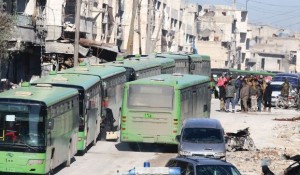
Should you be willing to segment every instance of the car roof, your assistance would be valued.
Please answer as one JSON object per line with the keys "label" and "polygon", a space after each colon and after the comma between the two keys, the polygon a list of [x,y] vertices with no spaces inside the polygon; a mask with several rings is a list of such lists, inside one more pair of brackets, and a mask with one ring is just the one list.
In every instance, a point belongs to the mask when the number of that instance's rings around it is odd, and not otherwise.
{"label": "car roof", "polygon": [[222,126],[220,122],[218,121],[220,120],[208,118],[189,118],[185,120],[184,119],[183,126],[181,127],[186,128],[215,128],[222,129]]}
{"label": "car roof", "polygon": [[217,159],[208,158],[202,157],[182,157],[178,156],[180,157],[171,158],[170,160],[174,160],[187,162],[191,163],[195,165],[218,165],[233,166],[232,164],[223,160]]}

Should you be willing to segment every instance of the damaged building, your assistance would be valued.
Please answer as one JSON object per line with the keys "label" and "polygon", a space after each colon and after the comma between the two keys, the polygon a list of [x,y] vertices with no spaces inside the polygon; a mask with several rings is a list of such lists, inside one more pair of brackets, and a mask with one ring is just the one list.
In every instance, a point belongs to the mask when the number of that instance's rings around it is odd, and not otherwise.
{"label": "damaged building", "polygon": [[[16,30],[12,38],[9,39],[9,45],[8,49],[10,53],[6,63],[2,62],[2,68],[4,64],[7,69],[1,71],[1,76],[7,78],[14,83],[18,83],[22,81],[29,81],[33,78],[45,75],[52,70],[60,70],[74,66],[74,57],[75,23],[76,0],[0,0],[0,3],[3,7],[3,12],[16,16]],[[121,26],[122,16],[123,12],[122,8],[123,4],[122,0],[82,0],[80,11],[80,25],[79,36],[80,40],[79,53],[79,61],[85,60],[98,62],[101,61],[111,61],[116,59],[118,50],[116,44],[117,40],[117,36],[120,32],[117,26]],[[118,39],[123,41],[123,38]]]}

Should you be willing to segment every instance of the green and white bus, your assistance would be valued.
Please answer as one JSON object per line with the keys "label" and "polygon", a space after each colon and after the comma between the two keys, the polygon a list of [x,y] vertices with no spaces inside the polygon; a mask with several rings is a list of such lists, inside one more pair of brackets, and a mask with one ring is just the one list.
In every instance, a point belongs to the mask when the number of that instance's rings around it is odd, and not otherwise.
{"label": "green and white bus", "polygon": [[4,173],[21,174],[50,174],[54,168],[64,163],[68,167],[77,151],[76,147],[78,138],[79,102],[79,95],[77,90],[72,88],[54,87],[48,84],[39,85],[32,87],[20,87],[16,89],[6,91],[0,94],[0,174]]}
{"label": "green and white bus", "polygon": [[210,57],[206,55],[192,54],[186,54],[166,53],[162,53],[155,56],[158,58],[165,58],[174,59],[175,61],[176,66],[175,67],[175,71],[176,73],[189,74],[201,75],[210,76],[211,72],[211,62]]}
{"label": "green and white bus", "polygon": [[77,67],[71,68],[58,73],[63,74],[78,74],[96,76],[100,78],[102,82],[102,109],[103,109],[102,113],[101,134],[103,138],[106,138],[106,132],[109,132],[119,130],[120,122],[120,111],[122,100],[124,84],[126,81],[126,69],[122,67],[118,67],[101,64],[96,64],[90,65],[82,63]]}
{"label": "green and white bus", "polygon": [[101,82],[99,77],[86,75],[74,74],[57,74],[56,72],[52,72],[47,76],[45,76],[37,80],[32,83],[33,85],[38,84],[50,84],[54,86],[66,87],[71,88],[77,89],[79,94],[79,116],[80,114],[79,127],[78,140],[77,149],[82,156],[87,150],[88,146],[92,143],[94,146],[96,143],[100,132],[101,114],[101,102],[102,98],[101,91]]}
{"label": "green and white bus", "polygon": [[161,74],[171,74],[175,73],[175,61],[174,59],[166,58],[154,57],[150,55],[131,55],[133,56],[128,58],[129,60],[134,59],[138,61],[141,61],[141,64],[147,64],[148,61],[155,61],[159,63],[161,67]]}
{"label": "green and white bus", "polygon": [[139,79],[140,79],[162,74],[161,73],[161,63],[156,61],[148,60],[144,60],[142,61],[138,59],[125,59],[122,61],[117,61],[104,63],[104,65],[109,65],[119,67],[124,67],[126,70],[126,80],[127,82],[132,81]]}
{"label": "green and white bus", "polygon": [[124,94],[121,113],[122,117],[121,122],[121,134],[120,138],[121,142],[136,143],[153,143],[176,144],[175,136],[179,134],[180,130],[181,124],[185,118],[194,117],[210,117],[210,106],[211,98],[208,87],[209,81],[209,77],[205,76],[184,74],[164,74],[129,82],[125,84]]}

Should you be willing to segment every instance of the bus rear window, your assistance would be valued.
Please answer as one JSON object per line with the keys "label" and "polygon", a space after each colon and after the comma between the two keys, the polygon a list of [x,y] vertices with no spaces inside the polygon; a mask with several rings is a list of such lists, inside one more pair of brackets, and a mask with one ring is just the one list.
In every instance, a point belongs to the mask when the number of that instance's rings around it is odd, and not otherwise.
{"label": "bus rear window", "polygon": [[150,108],[165,108],[172,109],[173,105],[173,101],[174,91],[173,87],[167,86],[147,85],[130,85],[129,89],[128,100],[128,107],[131,108],[141,108],[145,107]]}

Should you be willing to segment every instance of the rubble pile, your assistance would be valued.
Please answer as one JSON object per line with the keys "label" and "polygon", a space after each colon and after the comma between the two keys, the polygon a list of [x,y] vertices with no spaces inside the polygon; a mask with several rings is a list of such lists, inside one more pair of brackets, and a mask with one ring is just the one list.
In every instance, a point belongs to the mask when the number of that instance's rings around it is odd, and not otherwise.
{"label": "rubble pile", "polygon": [[283,154],[292,155],[300,154],[300,149],[299,145],[300,141],[300,121],[287,122],[282,122],[281,124],[279,120],[278,126],[274,127],[272,132],[274,132],[273,136],[274,138],[273,142],[275,143],[276,147],[269,147],[260,149],[256,151],[245,151],[227,152],[227,161],[232,163],[240,170],[243,175],[260,175],[262,171],[261,170],[261,164],[263,159],[269,160],[269,167],[274,173],[279,175],[283,173],[284,169],[288,167],[294,161],[286,160],[283,156]]}

